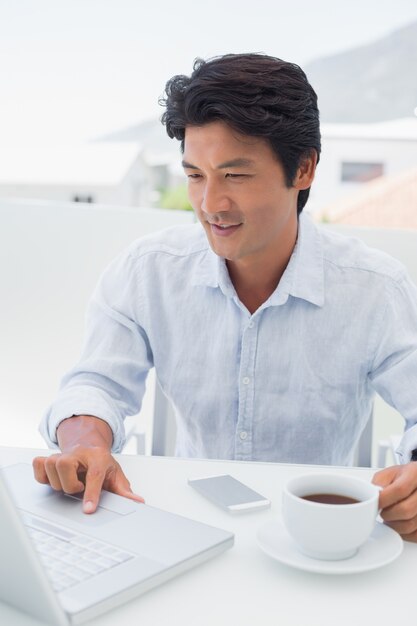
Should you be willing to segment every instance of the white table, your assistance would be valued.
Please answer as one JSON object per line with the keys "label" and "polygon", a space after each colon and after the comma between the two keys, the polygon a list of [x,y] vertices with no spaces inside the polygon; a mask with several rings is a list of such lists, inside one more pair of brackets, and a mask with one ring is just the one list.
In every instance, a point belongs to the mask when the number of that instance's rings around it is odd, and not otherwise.
{"label": "white table", "polygon": [[[403,554],[392,564],[371,572],[353,575],[329,576],[308,573],[289,568],[265,556],[257,546],[256,533],[260,526],[280,516],[282,486],[291,476],[310,471],[342,472],[368,479],[373,470],[354,468],[320,468],[309,466],[260,463],[196,460],[120,455],[118,459],[128,476],[135,491],[143,496],[148,504],[235,532],[235,546],[221,555],[191,570],[121,607],[91,622],[96,626],[132,625],[149,626],[177,625],[186,626],[255,626],[305,626],[415,625],[417,621],[415,606],[416,591],[417,545],[406,543]],[[187,485],[187,477],[211,475],[228,472],[272,500],[272,509],[232,516],[215,507]],[[0,465],[30,461],[37,454],[46,454],[44,450],[0,448]],[[38,623],[0,604],[0,623],[9,626],[31,626]]]}

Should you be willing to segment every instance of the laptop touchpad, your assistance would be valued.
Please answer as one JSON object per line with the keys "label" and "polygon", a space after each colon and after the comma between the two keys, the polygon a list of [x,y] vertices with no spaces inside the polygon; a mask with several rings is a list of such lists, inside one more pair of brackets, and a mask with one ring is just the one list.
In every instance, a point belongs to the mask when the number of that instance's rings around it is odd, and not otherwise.
{"label": "laptop touchpad", "polygon": [[[120,515],[126,515],[137,511],[138,506],[142,506],[140,504],[127,498],[119,496],[105,490],[102,490],[100,495],[99,508],[114,512]],[[82,501],[84,497],[84,493],[77,494],[65,494],[66,497]]]}
{"label": "laptop touchpad", "polygon": [[35,514],[44,517],[48,517],[52,522],[54,518],[61,523],[65,521],[72,522],[88,527],[92,527],[108,523],[115,520],[120,519],[120,514],[105,509],[99,506],[94,514],[85,514],[82,509],[82,502],[76,502],[75,499],[64,494],[65,493],[55,493],[43,498],[41,502],[25,508]]}

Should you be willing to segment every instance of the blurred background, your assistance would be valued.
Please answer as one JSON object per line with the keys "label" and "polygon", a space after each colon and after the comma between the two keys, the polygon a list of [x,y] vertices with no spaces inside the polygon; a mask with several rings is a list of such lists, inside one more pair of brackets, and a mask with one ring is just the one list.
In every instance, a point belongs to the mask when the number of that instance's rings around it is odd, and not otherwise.
{"label": "blurred background", "polygon": [[[146,2],[129,0],[0,0],[1,113],[0,118],[0,287],[4,298],[1,314],[0,380],[2,401],[0,442],[42,445],[35,427],[47,398],[54,393],[60,377],[79,352],[85,303],[99,273],[110,259],[133,238],[169,224],[192,221],[177,142],[168,138],[159,120],[163,111],[157,103],[167,80],[175,74],[191,72],[193,60],[233,52],[264,52],[302,65],[318,95],[322,124],[323,150],[307,209],[315,220],[333,227],[365,228],[373,243],[385,245],[386,236],[374,237],[382,228],[393,233],[394,245],[388,244],[389,251],[402,249],[404,236],[411,251],[406,259],[412,270],[417,267],[417,42],[417,3],[413,0],[355,0],[336,2],[332,0],[260,0],[247,6],[239,0],[200,2],[189,0]],[[71,307],[65,301],[71,291]]]}
{"label": "blurred background", "polygon": [[0,196],[135,206],[188,208],[177,141],[168,139],[159,120],[162,110],[157,101],[168,78],[179,73],[191,73],[193,59],[231,52],[258,51],[301,64],[319,96],[323,138],[323,154],[308,209],[321,220],[417,229],[417,214],[408,207],[394,210],[393,199],[408,193],[415,184],[417,161],[417,4],[411,0],[355,0],[348,2],[259,0],[250,9],[238,0],[198,3],[192,0],[144,2],[136,0],[0,0],[1,111],[0,122]]}

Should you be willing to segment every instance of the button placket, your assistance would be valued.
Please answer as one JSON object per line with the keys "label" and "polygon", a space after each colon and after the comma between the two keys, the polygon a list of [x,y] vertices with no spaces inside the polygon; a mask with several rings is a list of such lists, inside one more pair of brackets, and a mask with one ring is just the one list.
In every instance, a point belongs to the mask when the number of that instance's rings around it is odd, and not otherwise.
{"label": "button placket", "polygon": [[244,330],[242,336],[239,387],[239,404],[238,421],[236,426],[235,449],[235,458],[241,460],[250,460],[252,457],[252,430],[253,408],[254,384],[254,374],[256,350],[257,338],[257,332],[253,330],[256,325],[254,321],[251,319]]}

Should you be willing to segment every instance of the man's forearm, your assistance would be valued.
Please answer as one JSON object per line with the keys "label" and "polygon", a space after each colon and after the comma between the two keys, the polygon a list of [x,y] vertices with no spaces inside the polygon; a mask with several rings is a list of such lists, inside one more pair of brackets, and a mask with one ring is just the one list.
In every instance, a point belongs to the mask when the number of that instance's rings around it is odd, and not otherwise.
{"label": "man's forearm", "polygon": [[101,419],[94,416],[86,415],[79,415],[66,419],[59,424],[57,431],[58,444],[62,451],[72,449],[76,446],[80,445],[88,447],[99,447],[111,450],[113,442],[113,434],[111,429],[107,423]]}

